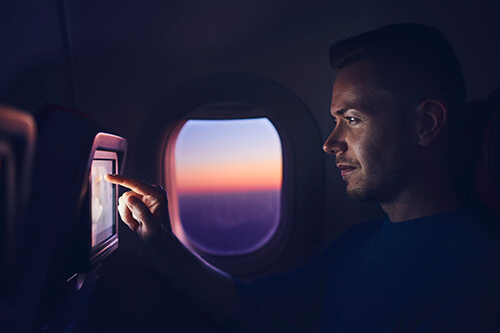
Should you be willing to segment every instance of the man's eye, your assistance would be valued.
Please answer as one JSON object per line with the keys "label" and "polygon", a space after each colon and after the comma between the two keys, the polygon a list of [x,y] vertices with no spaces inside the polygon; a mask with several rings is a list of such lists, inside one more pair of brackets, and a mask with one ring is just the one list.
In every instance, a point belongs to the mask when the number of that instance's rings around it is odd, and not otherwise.
{"label": "man's eye", "polygon": [[356,124],[360,122],[360,119],[353,117],[345,117],[345,118],[349,124]]}

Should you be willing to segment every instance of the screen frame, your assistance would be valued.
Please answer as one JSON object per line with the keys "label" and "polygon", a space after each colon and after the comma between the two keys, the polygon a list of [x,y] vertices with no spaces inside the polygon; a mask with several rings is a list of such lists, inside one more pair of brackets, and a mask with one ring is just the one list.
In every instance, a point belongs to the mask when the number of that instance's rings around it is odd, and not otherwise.
{"label": "screen frame", "polygon": [[[94,159],[113,159],[115,167],[114,173],[120,174],[123,168],[127,147],[127,140],[117,135],[102,132],[98,132],[95,137],[89,155],[87,167],[86,185],[83,190],[86,191],[84,195],[85,199],[83,214],[84,220],[84,243],[82,246],[85,256],[79,270],[81,272],[89,271],[96,267],[106,258],[119,248],[119,215],[115,209],[114,220],[114,234],[96,246],[92,246],[92,227],[91,204],[91,167]],[[117,208],[118,204],[118,186],[113,184],[115,196],[115,208]]]}
{"label": "screen frame", "polygon": [[[117,216],[118,196],[118,192],[117,185],[112,185],[114,202],[113,203],[113,223],[112,227],[113,231],[112,235],[94,245],[92,243],[92,213],[90,215],[90,237],[91,265],[98,261],[99,262],[107,256],[106,252],[113,251],[118,247],[118,220]],[[111,173],[117,173],[118,159],[117,153],[113,151],[96,150],[93,157],[92,162],[97,161],[112,161],[112,169]],[[92,174],[90,171],[89,176],[89,196],[92,197]],[[89,200],[89,205],[90,213],[92,210],[92,200]]]}

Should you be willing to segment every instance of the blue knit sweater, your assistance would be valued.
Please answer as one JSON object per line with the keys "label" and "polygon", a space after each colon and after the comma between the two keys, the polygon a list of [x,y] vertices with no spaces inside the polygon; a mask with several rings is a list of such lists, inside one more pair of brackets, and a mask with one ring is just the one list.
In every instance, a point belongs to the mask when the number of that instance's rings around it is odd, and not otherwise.
{"label": "blue knit sweater", "polygon": [[462,208],[452,212],[395,223],[388,220],[361,224],[347,231],[326,250],[302,269],[285,275],[275,275],[261,279],[249,285],[238,283],[243,311],[239,314],[249,331],[284,331],[307,332],[311,331],[332,332],[465,332],[500,331],[497,321],[500,317],[500,258],[498,254],[498,217],[491,215],[485,216],[472,208]]}

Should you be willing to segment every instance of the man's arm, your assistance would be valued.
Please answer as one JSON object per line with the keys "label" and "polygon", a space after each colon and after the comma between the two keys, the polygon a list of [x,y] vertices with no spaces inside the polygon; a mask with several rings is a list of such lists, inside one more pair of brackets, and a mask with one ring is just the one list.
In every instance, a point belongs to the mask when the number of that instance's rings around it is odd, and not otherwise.
{"label": "man's arm", "polygon": [[106,175],[105,179],[109,182],[131,189],[120,197],[118,210],[122,219],[127,226],[138,234],[155,252],[164,264],[163,273],[168,283],[187,296],[216,322],[224,322],[238,309],[238,293],[234,281],[229,277],[207,265],[183,246],[171,231],[166,192],[158,186],[152,186],[138,179],[117,175]]}

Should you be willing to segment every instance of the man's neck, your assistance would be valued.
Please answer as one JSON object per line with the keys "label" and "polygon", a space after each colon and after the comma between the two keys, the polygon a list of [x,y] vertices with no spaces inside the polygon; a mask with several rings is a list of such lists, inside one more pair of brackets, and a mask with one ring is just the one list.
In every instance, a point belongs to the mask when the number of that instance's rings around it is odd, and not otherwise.
{"label": "man's neck", "polygon": [[422,217],[429,216],[456,209],[462,205],[453,187],[447,186],[434,186],[426,190],[422,188],[415,188],[400,194],[397,199],[390,201],[392,202],[381,203],[381,206],[388,216],[390,221],[395,222],[400,222]]}

